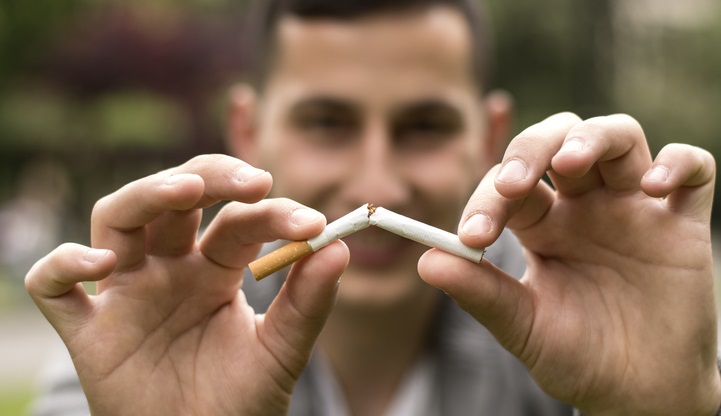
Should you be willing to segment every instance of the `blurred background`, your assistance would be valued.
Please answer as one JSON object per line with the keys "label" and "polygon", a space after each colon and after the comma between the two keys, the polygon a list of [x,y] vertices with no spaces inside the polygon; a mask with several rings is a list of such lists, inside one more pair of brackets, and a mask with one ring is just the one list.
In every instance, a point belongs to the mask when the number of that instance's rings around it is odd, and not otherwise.
{"label": "blurred background", "polygon": [[[94,0],[0,0],[0,415],[22,414],[32,398],[38,373],[52,358],[50,352],[61,343],[24,292],[22,280],[32,263],[63,241],[88,242],[88,219],[95,200],[132,180],[179,163],[198,153],[222,152],[225,92],[231,84],[243,79],[250,45],[242,42],[247,0],[124,1]],[[574,0],[518,1],[486,0],[496,36],[498,68],[494,86],[510,91],[517,101],[515,132],[557,111],[571,110],[584,117],[619,112],[630,113],[643,124],[654,154],[667,142],[684,142],[699,145],[721,157],[721,2],[714,0]]]}

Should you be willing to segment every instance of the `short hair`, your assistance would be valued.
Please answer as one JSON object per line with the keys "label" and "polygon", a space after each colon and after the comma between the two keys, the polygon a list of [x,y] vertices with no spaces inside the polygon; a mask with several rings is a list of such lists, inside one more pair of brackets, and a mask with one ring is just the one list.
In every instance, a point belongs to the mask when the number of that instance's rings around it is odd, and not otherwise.
{"label": "short hair", "polygon": [[250,15],[247,51],[250,55],[252,79],[258,89],[263,89],[267,80],[267,74],[271,71],[277,47],[276,40],[279,21],[284,17],[291,16],[305,20],[330,19],[345,21],[391,12],[409,12],[426,9],[435,6],[445,6],[457,10],[462,15],[470,30],[471,38],[471,73],[477,85],[478,94],[483,95],[492,82],[495,61],[493,58],[491,32],[485,13],[474,0],[258,0]]}

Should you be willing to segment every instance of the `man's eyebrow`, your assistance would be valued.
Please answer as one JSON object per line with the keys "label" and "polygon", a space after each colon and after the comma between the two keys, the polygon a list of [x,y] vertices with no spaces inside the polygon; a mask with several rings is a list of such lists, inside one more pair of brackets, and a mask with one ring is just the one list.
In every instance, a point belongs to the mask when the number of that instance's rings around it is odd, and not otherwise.
{"label": "man's eyebrow", "polygon": [[448,115],[461,116],[461,110],[456,106],[444,100],[434,98],[430,98],[404,104],[396,108],[394,112],[397,116],[404,116],[412,114],[435,113],[435,112],[444,113]]}
{"label": "man's eyebrow", "polygon": [[357,112],[361,109],[360,105],[351,101],[340,99],[334,97],[318,96],[303,98],[296,102],[291,107],[291,111],[297,111],[310,108],[317,108],[330,109],[338,111],[353,112]]}

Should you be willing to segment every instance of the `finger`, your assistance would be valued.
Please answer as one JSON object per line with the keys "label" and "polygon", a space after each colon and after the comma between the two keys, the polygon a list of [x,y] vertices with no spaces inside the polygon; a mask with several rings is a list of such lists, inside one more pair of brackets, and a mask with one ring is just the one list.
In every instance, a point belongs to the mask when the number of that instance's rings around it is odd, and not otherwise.
{"label": "finger", "polygon": [[492,333],[504,347],[517,356],[521,356],[532,325],[534,311],[531,293],[524,285],[487,261],[475,264],[432,248],[420,258],[418,265],[419,274],[425,282],[444,291],[456,301],[458,305],[469,313]]}
{"label": "finger", "polygon": [[524,196],[534,189],[545,173],[550,169],[553,156],[557,153],[568,131],[582,120],[572,113],[561,113],[552,116],[526,129],[513,139],[509,145],[504,156],[501,169],[495,179],[495,185],[499,193],[510,199],[517,199]]}
{"label": "finger", "polygon": [[221,200],[232,200],[254,202],[266,196],[272,184],[272,178],[268,172],[256,168],[240,160],[224,155],[202,155],[194,158],[182,165],[165,172],[177,175],[189,173],[196,174],[202,178],[205,186],[203,196],[197,202],[194,210],[165,212],[151,223],[148,227],[147,241],[147,254],[166,255],[177,255],[189,252],[194,247],[203,212],[198,210],[215,204]]}
{"label": "finger", "polygon": [[108,250],[90,248],[75,244],[63,244],[35,264],[26,275],[25,284],[27,290],[31,297],[48,320],[58,331],[62,335],[62,330],[69,325],[88,315],[92,308],[91,300],[80,283],[86,281],[97,281],[106,277],[113,271],[117,259],[114,253]]}
{"label": "finger", "polygon": [[284,367],[297,377],[306,365],[316,340],[334,304],[339,278],[349,261],[349,251],[343,242],[336,241],[294,265],[283,287],[269,308],[266,314],[260,335],[267,348],[280,360]]}
{"label": "finger", "polygon": [[[257,255],[258,243],[273,241],[280,239],[289,240],[305,240],[322,232],[326,222],[325,217],[319,212],[288,199],[267,199],[254,204],[231,203],[225,206],[210,225],[199,242],[200,248],[204,255],[220,265],[231,268],[243,268]],[[250,245],[256,249],[247,250]]]}
{"label": "finger", "polygon": [[643,177],[641,183],[642,189],[649,195],[655,197],[666,197],[666,204],[673,210],[689,215],[695,216],[707,222],[711,214],[713,198],[716,167],[713,156],[708,152],[697,147],[681,144],[669,144],[662,149],[651,167]]}
{"label": "finger", "polygon": [[458,234],[463,243],[473,247],[487,247],[495,241],[506,226],[515,230],[525,229],[540,220],[550,208],[555,198],[553,190],[544,182],[540,181],[524,198],[511,200],[500,194],[494,183],[501,165],[497,165],[488,172],[470,198],[464,210]]}
{"label": "finger", "polygon": [[651,156],[643,130],[637,121],[627,115],[619,114],[609,116],[592,118],[573,126],[567,134],[560,150],[552,159],[553,171],[550,175],[558,192],[567,195],[577,195],[602,186],[608,189],[622,192],[639,189],[639,181],[651,164]]}
{"label": "finger", "polygon": [[272,185],[272,177],[268,172],[254,167],[243,161],[226,155],[215,154],[213,155],[200,155],[177,167],[168,170],[167,173],[176,174],[190,173],[198,175],[204,180],[206,188],[202,198],[198,202],[195,208],[203,208],[211,206],[222,200],[228,200],[246,202],[250,203],[259,201],[267,195]]}
{"label": "finger", "polygon": [[[194,207],[203,195],[204,183],[201,177],[191,174],[156,174],[128,184],[116,192],[98,201],[93,210],[91,221],[91,237],[93,246],[114,250],[118,257],[118,270],[128,269],[144,261],[147,247],[145,226],[166,212],[188,210]],[[188,224],[178,224],[175,237],[179,234],[188,234]],[[155,244],[159,243],[156,238]]]}
{"label": "finger", "polygon": [[253,202],[265,196],[272,184],[272,179],[267,172],[257,169],[237,159],[219,155],[206,155],[197,157],[183,165],[133,182],[98,202],[93,212],[92,225],[93,246],[113,249],[120,258],[119,270],[133,267],[145,260],[146,248],[151,253],[172,253],[192,246],[197,235],[198,214],[178,215],[168,215],[154,227],[150,227],[152,239],[146,240],[146,226],[167,212],[187,210],[204,207],[223,199]]}
{"label": "finger", "polygon": [[202,218],[202,210],[198,209],[192,209],[181,211],[168,211],[161,214],[154,220],[146,226],[146,253],[149,255],[166,256],[178,256],[188,253],[194,248]]}

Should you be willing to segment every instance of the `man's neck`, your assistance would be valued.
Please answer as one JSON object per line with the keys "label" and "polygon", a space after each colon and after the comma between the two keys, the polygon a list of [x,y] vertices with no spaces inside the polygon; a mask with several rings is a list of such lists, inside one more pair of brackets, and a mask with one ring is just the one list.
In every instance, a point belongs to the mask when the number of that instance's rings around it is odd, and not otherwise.
{"label": "man's neck", "polygon": [[391,404],[406,374],[416,364],[427,348],[429,333],[434,324],[441,301],[441,295],[436,290],[429,290],[406,304],[390,309],[363,314],[356,311],[346,311],[341,307],[332,314],[319,341],[319,345],[329,362],[330,366],[344,393],[346,401],[353,416],[375,415],[382,414]]}

